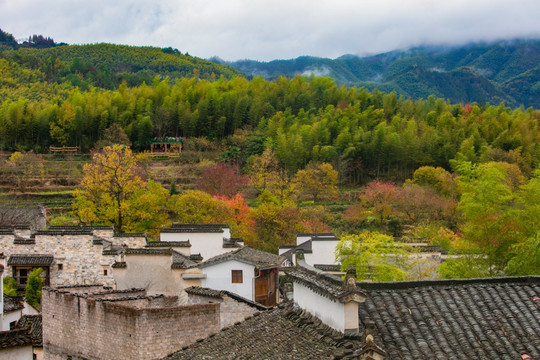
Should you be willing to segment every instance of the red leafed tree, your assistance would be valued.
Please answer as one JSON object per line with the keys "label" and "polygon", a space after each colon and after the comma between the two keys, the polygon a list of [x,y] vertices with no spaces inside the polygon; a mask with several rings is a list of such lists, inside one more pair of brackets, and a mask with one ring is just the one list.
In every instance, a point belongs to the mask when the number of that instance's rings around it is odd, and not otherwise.
{"label": "red leafed tree", "polygon": [[252,215],[249,207],[246,201],[242,195],[237,194],[232,197],[229,197],[221,195],[213,196],[216,198],[226,203],[232,210],[233,216],[231,221],[226,222],[231,226],[233,235],[243,238],[247,244],[251,245],[254,235],[255,220]]}
{"label": "red leafed tree", "polygon": [[381,225],[392,213],[394,211],[393,206],[394,202],[398,196],[398,187],[394,184],[390,182],[382,182],[378,180],[374,180],[366,185],[360,197],[360,198],[366,207],[370,208],[373,214]]}
{"label": "red leafed tree", "polygon": [[197,188],[212,195],[223,195],[229,197],[231,197],[238,193],[240,189],[246,186],[249,180],[248,176],[242,174],[238,166],[239,165],[227,165],[221,162],[205,169],[201,174],[201,180],[197,183]]}

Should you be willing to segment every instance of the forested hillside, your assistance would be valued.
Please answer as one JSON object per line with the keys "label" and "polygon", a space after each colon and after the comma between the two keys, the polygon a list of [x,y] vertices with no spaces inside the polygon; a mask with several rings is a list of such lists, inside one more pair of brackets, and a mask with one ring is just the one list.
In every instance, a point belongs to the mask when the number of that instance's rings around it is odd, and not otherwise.
{"label": "forested hillside", "polygon": [[420,47],[405,51],[397,51],[366,57],[347,55],[334,59],[304,57],[288,60],[277,60],[266,63],[248,60],[226,63],[251,76],[262,76],[268,79],[276,79],[280,76],[292,77],[298,74],[329,76],[340,84],[362,86],[387,92],[395,91],[400,95],[412,98],[425,98],[431,94],[455,102],[472,102],[498,104],[503,101],[509,106],[540,107],[540,40],[516,40],[485,44],[474,44],[452,47]]}
{"label": "forested hillside", "polygon": [[122,45],[106,44],[73,45],[57,44],[52,39],[36,36],[19,45],[13,43],[13,36],[0,30],[2,34],[0,41],[0,57],[27,70],[39,70],[41,74],[41,80],[58,83],[66,82],[72,86],[87,89],[92,86],[110,89],[114,89],[124,81],[130,86],[140,85],[145,81],[150,83],[155,76],[168,77],[172,79],[195,76],[204,79],[211,79],[222,76],[229,77],[242,75],[239,71],[229,66],[221,65],[185,54],[180,53],[177,49],[170,48],[140,47]]}
{"label": "forested hillside", "polygon": [[[354,239],[351,250],[359,250],[357,269],[382,267],[384,276],[371,279],[387,280],[540,274],[539,218],[540,186],[540,110],[467,102],[452,102],[428,93],[424,99],[409,99],[391,92],[344,86],[327,77],[299,76],[269,80],[239,76],[235,71],[183,55],[172,49],[141,48],[110,45],[65,46],[43,37],[31,37],[26,48],[13,45],[12,38],[2,33],[5,45],[0,51],[0,163],[6,208],[21,206],[23,197],[52,200],[63,195],[49,221],[53,224],[115,224],[120,231],[146,232],[154,239],[162,228],[173,223],[227,223],[234,237],[243,237],[250,246],[275,252],[278,246],[294,243],[295,233],[333,231],[345,239]],[[182,137],[183,152],[179,158],[151,160],[136,153],[147,150],[153,137]],[[407,243],[421,241],[440,247],[455,254],[440,266],[415,255],[410,257]],[[51,146],[75,146],[85,155],[45,155]],[[128,182],[124,190],[102,184],[120,174]],[[520,68],[512,70],[498,70],[499,77],[511,76],[527,81]],[[401,253],[408,259],[400,268],[387,262]],[[118,158],[127,161],[125,170],[110,170]],[[111,201],[111,191],[126,197]],[[66,197],[75,188],[72,204]],[[394,55],[395,73],[401,74]],[[408,72],[407,59],[401,68]]]}

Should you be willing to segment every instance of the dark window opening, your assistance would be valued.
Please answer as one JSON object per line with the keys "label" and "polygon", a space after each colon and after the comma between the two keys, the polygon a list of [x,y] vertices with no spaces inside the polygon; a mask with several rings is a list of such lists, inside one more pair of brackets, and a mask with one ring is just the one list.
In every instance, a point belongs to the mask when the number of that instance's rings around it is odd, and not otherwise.
{"label": "dark window opening", "polygon": [[232,283],[243,283],[243,275],[242,270],[232,270]]}
{"label": "dark window opening", "polygon": [[61,271],[63,270],[63,264],[58,264],[58,270]]}

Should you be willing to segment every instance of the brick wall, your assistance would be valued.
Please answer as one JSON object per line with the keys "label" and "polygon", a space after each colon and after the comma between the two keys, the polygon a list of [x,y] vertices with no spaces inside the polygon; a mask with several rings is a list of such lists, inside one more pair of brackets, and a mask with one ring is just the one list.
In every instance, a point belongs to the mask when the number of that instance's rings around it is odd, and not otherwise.
{"label": "brick wall", "polygon": [[219,303],[177,306],[178,298],[159,296],[126,300],[127,292],[123,292],[124,296],[116,300],[96,298],[91,295],[69,293],[65,290],[44,289],[42,297],[43,321],[43,338],[45,359],[54,360],[67,357],[93,359],[153,359],[162,357],[211,334],[220,330],[220,316]]}

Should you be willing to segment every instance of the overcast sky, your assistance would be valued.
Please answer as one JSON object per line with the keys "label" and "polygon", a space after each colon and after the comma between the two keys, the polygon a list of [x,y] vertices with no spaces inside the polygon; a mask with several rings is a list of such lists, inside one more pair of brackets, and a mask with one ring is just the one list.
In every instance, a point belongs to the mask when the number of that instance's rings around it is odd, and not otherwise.
{"label": "overcast sky", "polygon": [[372,54],[424,44],[460,44],[472,41],[485,41],[503,39],[540,37],[540,0],[226,0],[46,0],[0,0],[0,28],[14,35],[17,40],[33,34],[41,34],[69,44],[108,43],[178,48],[181,52],[204,58],[218,56],[226,60],[251,59],[264,61],[293,58],[303,55],[335,58],[345,54]]}

